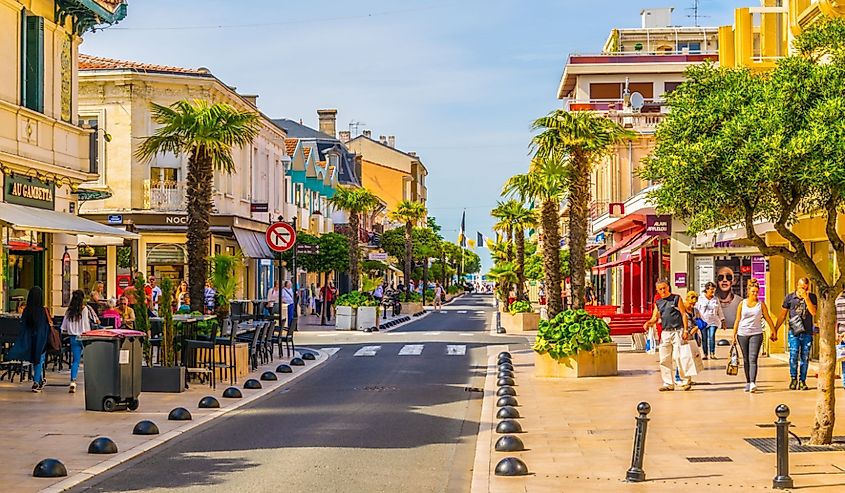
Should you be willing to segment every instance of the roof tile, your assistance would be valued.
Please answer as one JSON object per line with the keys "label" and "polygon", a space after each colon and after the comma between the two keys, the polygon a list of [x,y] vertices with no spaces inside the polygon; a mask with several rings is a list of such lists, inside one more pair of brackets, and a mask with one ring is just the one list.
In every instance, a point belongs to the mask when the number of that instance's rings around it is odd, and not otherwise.
{"label": "roof tile", "polygon": [[293,138],[292,138],[285,139],[286,154],[291,157],[295,151],[297,143],[298,143],[298,139]]}
{"label": "roof tile", "polygon": [[210,72],[204,69],[193,69],[171,66],[159,65],[100,57],[84,54],[79,54],[79,70],[128,70],[140,72],[170,73],[181,74],[189,74],[207,76],[211,76]]}

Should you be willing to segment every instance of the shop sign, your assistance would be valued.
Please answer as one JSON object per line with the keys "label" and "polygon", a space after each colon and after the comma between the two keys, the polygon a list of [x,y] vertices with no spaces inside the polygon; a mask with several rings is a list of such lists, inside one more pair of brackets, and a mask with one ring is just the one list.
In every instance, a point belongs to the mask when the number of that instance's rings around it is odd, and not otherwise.
{"label": "shop sign", "polygon": [[649,236],[667,235],[671,235],[672,215],[646,215],[646,225],[645,234]]}
{"label": "shop sign", "polygon": [[674,283],[676,288],[682,288],[687,286],[687,272],[676,272],[674,275]]}
{"label": "shop sign", "polygon": [[373,252],[368,254],[368,259],[370,260],[386,262],[389,254],[382,252]]}
{"label": "shop sign", "polygon": [[265,203],[251,203],[250,205],[250,209],[251,213],[264,213],[268,212],[268,203],[264,202]]}
{"label": "shop sign", "polygon": [[123,294],[124,290],[130,286],[131,280],[131,275],[117,275],[116,277],[117,291],[117,295],[120,296]]}
{"label": "shop sign", "polygon": [[118,225],[123,224],[123,216],[119,214],[111,214],[107,216],[107,224],[112,225]]}
{"label": "shop sign", "polygon": [[68,306],[71,298],[71,256],[67,251],[63,253],[62,262],[62,301],[61,306],[66,307]]}
{"label": "shop sign", "polygon": [[594,239],[595,244],[603,245],[605,242],[606,237],[606,233],[603,231],[596,235],[595,240]]}
{"label": "shop sign", "polygon": [[187,225],[188,219],[188,215],[171,215],[165,217],[165,224],[170,225]]}
{"label": "shop sign", "polygon": [[55,201],[55,183],[46,183],[38,179],[25,176],[15,175],[5,175],[4,197],[6,202],[21,205],[53,210]]}

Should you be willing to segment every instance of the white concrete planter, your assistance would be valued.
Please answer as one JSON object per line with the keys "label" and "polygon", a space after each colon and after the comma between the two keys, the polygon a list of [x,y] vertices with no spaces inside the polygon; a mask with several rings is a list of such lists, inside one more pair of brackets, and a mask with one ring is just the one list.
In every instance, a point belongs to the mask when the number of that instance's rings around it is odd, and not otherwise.
{"label": "white concrete planter", "polygon": [[378,311],[378,307],[359,307],[357,314],[357,321],[356,325],[358,330],[362,330],[368,328],[375,327],[377,323]]}
{"label": "white concrete planter", "polygon": [[357,326],[357,314],[356,310],[349,306],[336,306],[336,330],[355,330]]}

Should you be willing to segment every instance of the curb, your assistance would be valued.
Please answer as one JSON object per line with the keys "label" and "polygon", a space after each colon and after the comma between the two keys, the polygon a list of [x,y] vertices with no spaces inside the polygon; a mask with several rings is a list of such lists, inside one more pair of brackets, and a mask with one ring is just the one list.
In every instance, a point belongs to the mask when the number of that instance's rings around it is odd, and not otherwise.
{"label": "curb", "polygon": [[[324,363],[331,357],[324,352],[308,348],[301,348],[317,354],[317,358],[312,365],[301,367],[302,370],[292,374],[287,378],[282,377],[276,382],[269,381],[261,382],[267,386],[265,391],[254,393],[187,424],[160,435],[142,444],[116,455],[110,459],[97,464],[71,476],[66,479],[40,490],[40,493],[59,493],[65,491],[93,478],[113,468],[131,460],[175,438],[200,426],[230,413],[250,403],[267,396]],[[303,354],[298,349],[296,353]]]}
{"label": "curb", "polygon": [[380,329],[379,332],[373,332],[373,334],[384,333],[390,332],[394,330],[402,327],[413,322],[421,319],[427,316],[430,312],[426,311],[419,314],[413,314],[409,316],[409,319],[393,326],[387,329]]}
{"label": "curb", "polygon": [[495,410],[494,399],[495,395],[496,357],[499,351],[507,351],[507,344],[497,346],[488,346],[487,364],[481,413],[479,420],[479,429],[476,442],[475,453],[470,493],[486,493],[490,491],[491,470],[495,420],[493,418]]}

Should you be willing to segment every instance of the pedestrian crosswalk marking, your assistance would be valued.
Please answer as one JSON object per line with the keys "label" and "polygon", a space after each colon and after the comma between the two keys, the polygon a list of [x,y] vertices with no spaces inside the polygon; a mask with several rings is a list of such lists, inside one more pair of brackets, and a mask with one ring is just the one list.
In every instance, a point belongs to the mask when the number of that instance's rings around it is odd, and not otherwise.
{"label": "pedestrian crosswalk marking", "polygon": [[459,336],[472,336],[475,334],[471,333],[459,333]]}
{"label": "pedestrian crosswalk marking", "polygon": [[482,315],[486,313],[485,311],[481,310],[474,312],[477,314],[482,314]]}
{"label": "pedestrian crosswalk marking", "polygon": [[456,355],[461,356],[466,354],[466,345],[447,345],[447,355]]}
{"label": "pedestrian crosswalk marking", "polygon": [[381,346],[365,346],[355,352],[353,356],[358,357],[371,357],[375,356],[377,352],[381,349]]}
{"label": "pedestrian crosswalk marking", "polygon": [[399,350],[399,355],[419,355],[423,352],[424,345],[404,345],[400,351]]}
{"label": "pedestrian crosswalk marking", "polygon": [[424,335],[439,335],[442,333],[440,332],[425,332]]}
{"label": "pedestrian crosswalk marking", "polygon": [[339,351],[341,349],[338,347],[329,347],[327,348],[322,348],[319,350],[326,353],[330,356],[333,355]]}
{"label": "pedestrian crosswalk marking", "polygon": [[460,314],[466,314],[467,312],[467,310],[458,310],[457,313]]}

